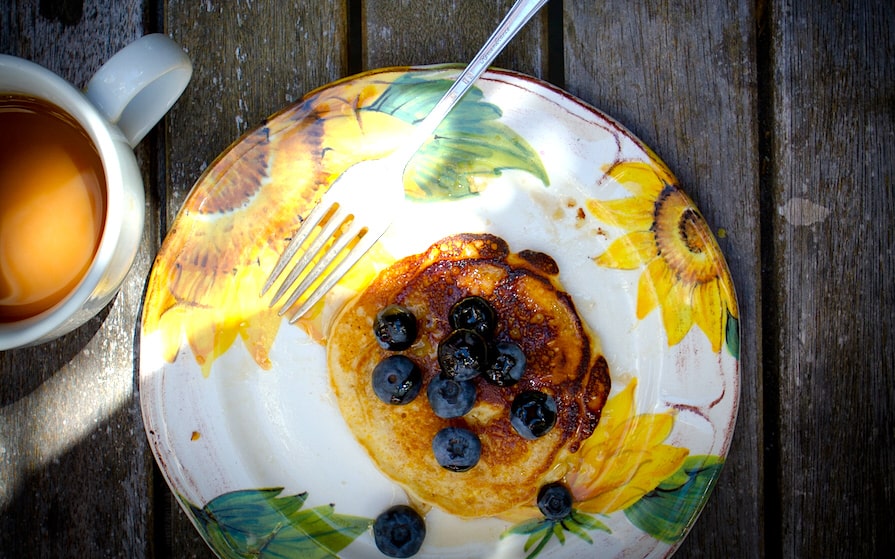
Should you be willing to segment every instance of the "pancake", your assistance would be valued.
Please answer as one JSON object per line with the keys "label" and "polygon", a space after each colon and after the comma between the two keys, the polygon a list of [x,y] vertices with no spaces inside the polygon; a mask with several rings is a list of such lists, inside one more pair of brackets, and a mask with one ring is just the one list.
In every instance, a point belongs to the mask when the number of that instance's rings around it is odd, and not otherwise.
{"label": "pancake", "polygon": [[[327,342],[328,364],[339,407],[350,429],[382,471],[420,501],[461,517],[511,516],[521,508],[534,506],[540,486],[559,479],[566,473],[555,467],[567,453],[574,453],[595,428],[610,388],[608,366],[598,350],[598,343],[580,319],[569,295],[559,286],[557,265],[549,255],[530,251],[511,253],[505,240],[488,234],[461,234],[441,240],[422,253],[404,258],[381,272],[367,288],[342,308],[335,319]],[[438,373],[437,344],[450,333],[449,312],[455,301],[474,295],[486,299],[496,312],[495,342],[513,342],[521,348],[528,362],[521,381],[503,388],[477,377],[477,401],[470,412],[459,418],[443,419],[434,414],[426,397],[426,385]],[[374,392],[370,373],[379,361],[395,353],[381,348],[372,328],[377,312],[391,304],[403,305],[416,316],[419,334],[412,346],[401,352],[420,366],[424,382],[419,396],[407,404],[394,405],[383,402]],[[510,407],[516,395],[531,389],[552,395],[558,408],[555,426],[542,436],[531,441],[519,435],[510,423]],[[468,471],[458,472],[441,467],[433,454],[432,441],[437,432],[447,426],[464,427],[478,435],[482,447],[480,461]]]}

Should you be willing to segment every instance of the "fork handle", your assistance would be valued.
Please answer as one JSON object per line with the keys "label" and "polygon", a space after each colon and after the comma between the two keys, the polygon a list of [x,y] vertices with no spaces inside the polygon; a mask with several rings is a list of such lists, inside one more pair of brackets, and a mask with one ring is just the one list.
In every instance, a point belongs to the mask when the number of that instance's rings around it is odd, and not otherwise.
{"label": "fork handle", "polygon": [[407,159],[419,150],[462,97],[518,32],[548,0],[517,0],[505,17],[480,50],[430,112],[415,128],[413,139],[403,147],[408,155]]}

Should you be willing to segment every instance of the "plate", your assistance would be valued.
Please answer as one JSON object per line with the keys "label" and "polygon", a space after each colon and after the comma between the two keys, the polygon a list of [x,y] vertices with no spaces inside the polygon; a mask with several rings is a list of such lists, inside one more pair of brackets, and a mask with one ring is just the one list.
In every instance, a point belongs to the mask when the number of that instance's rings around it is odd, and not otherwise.
{"label": "plate", "polygon": [[186,200],[162,246],[148,281],[140,334],[140,396],[147,436],[163,475],[202,537],[220,557],[382,557],[373,540],[371,522],[390,505],[410,502],[401,487],[378,470],[341,416],[326,367],[325,334],[338,308],[396,259],[421,252],[438,240],[456,233],[489,233],[504,238],[512,251],[533,250],[551,255],[560,268],[559,278],[582,318],[598,338],[611,372],[612,389],[598,426],[577,452],[563,479],[575,496],[572,514],[559,521],[543,517],[462,519],[424,506],[427,535],[417,557],[661,557],[671,555],[692,526],[716,482],[730,444],[739,399],[738,308],[728,269],[710,228],[659,157],[614,120],[564,92],[531,77],[504,71],[488,71],[411,163],[405,178],[408,207],[376,246],[314,310],[292,326],[259,296],[260,288],[301,217],[334,179],[354,162],[389,154],[448,87],[458,68],[441,66],[381,69],[342,80],[316,90],[238,140],[206,169]]}

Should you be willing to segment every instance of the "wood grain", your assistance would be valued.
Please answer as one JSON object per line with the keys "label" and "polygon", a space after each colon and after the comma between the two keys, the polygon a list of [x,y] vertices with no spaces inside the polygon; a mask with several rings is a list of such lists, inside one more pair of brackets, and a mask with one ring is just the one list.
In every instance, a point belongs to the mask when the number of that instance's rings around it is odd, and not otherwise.
{"label": "wood grain", "polygon": [[[362,54],[364,69],[393,66],[451,63],[467,64],[472,59],[512,6],[512,1],[459,0],[452,2],[423,2],[408,0],[370,0],[363,3],[363,31]],[[547,73],[547,9],[543,8],[496,59],[494,66],[518,71],[543,78]]]}
{"label": "wood grain", "polygon": [[[134,332],[145,278],[156,249],[153,235],[145,235],[132,271],[117,298],[98,316],[81,328],[53,342],[34,348],[0,352],[0,557],[146,557],[152,552],[151,482],[153,464],[143,430],[139,404],[135,395]],[[144,3],[138,0],[117,2],[110,6],[85,5],[68,8],[34,0],[0,5],[0,51],[41,63],[80,88],[112,53],[144,33]],[[144,181],[148,183],[151,136],[136,151],[143,169]],[[147,204],[148,222],[153,223],[159,207]]]}
{"label": "wood grain", "polygon": [[891,524],[895,493],[892,471],[895,464],[895,350],[893,345],[895,256],[892,251],[895,169],[895,33],[895,11],[890,1],[815,3],[788,0],[771,5],[769,36],[773,46],[772,82],[773,134],[769,148],[771,197],[767,203],[772,271],[768,276],[769,314],[775,327],[768,344],[779,398],[766,410],[776,424],[776,468],[767,472],[777,480],[769,489],[767,522],[783,556],[817,557],[822,556],[880,557],[889,553],[895,540]]}

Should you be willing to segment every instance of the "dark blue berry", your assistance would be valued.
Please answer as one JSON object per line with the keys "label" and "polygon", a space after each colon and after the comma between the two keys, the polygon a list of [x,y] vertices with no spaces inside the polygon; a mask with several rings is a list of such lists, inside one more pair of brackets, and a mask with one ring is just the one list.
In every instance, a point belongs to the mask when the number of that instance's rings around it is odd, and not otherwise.
{"label": "dark blue berry", "polygon": [[469,380],[479,375],[487,368],[488,360],[487,343],[479,334],[471,330],[460,329],[452,332],[438,344],[438,360],[442,373],[448,377],[460,380]]}
{"label": "dark blue berry", "polygon": [[468,429],[457,427],[446,427],[439,431],[431,442],[436,459],[441,466],[451,471],[462,472],[470,469],[478,463],[481,453],[481,443],[478,437]]}
{"label": "dark blue berry", "polygon": [[373,534],[377,548],[386,556],[398,558],[407,558],[416,554],[422,546],[426,533],[426,526],[420,515],[412,508],[406,505],[396,505],[381,513],[375,520],[373,526]]}
{"label": "dark blue berry", "polygon": [[474,405],[477,393],[475,385],[472,381],[461,381],[450,378],[442,374],[434,377],[430,380],[427,390],[428,399],[433,412],[438,416],[446,419],[460,417],[469,412]]}
{"label": "dark blue berry", "polygon": [[572,496],[568,488],[563,484],[559,482],[544,485],[539,491],[537,498],[537,504],[539,509],[546,519],[556,521],[561,521],[570,515],[572,511]]}
{"label": "dark blue berry", "polygon": [[374,333],[380,346],[384,349],[391,351],[401,351],[409,348],[417,338],[417,324],[415,316],[406,308],[394,304],[386,307],[377,314],[374,325]]}
{"label": "dark blue berry", "polygon": [[496,313],[486,300],[477,296],[470,296],[460,300],[453,305],[449,313],[449,321],[453,329],[465,329],[475,331],[487,339],[492,336],[496,326]]}
{"label": "dark blue berry", "polygon": [[543,436],[555,425],[557,408],[553,397],[543,392],[531,390],[522,392],[515,397],[511,407],[511,423],[517,432],[526,439],[533,439]]}
{"label": "dark blue berry", "polygon": [[396,405],[405,404],[413,400],[419,393],[422,382],[422,376],[420,368],[410,359],[403,355],[393,355],[386,358],[374,367],[372,374],[372,384],[374,391],[381,400],[387,403]]}
{"label": "dark blue berry", "polygon": [[525,371],[526,359],[522,349],[517,345],[513,343],[500,343],[495,346],[495,351],[491,352],[496,354],[484,374],[486,379],[490,382],[498,386],[503,387],[511,386],[517,383],[522,377]]}

